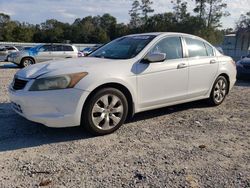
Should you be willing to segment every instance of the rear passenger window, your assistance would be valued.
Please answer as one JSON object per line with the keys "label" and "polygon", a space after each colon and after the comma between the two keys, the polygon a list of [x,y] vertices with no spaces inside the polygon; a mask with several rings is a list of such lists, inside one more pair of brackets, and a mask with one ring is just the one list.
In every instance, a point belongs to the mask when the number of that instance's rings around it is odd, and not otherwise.
{"label": "rear passenger window", "polygon": [[63,46],[65,52],[66,51],[73,51],[73,48],[70,46]]}
{"label": "rear passenger window", "polygon": [[183,57],[182,46],[180,37],[168,37],[164,39],[163,39],[154,46],[150,53],[165,53],[166,55],[166,59],[178,59]]}
{"label": "rear passenger window", "polygon": [[207,54],[207,56],[214,56],[214,52],[212,47],[206,43],[204,43],[206,48]]}
{"label": "rear passenger window", "polygon": [[53,47],[53,51],[58,51],[56,52],[60,51],[63,51],[63,46],[61,45],[56,45],[54,46]]}
{"label": "rear passenger window", "polygon": [[205,46],[203,42],[199,40],[190,38],[185,38],[185,39],[187,46],[189,57],[205,56],[207,56],[207,51]]}

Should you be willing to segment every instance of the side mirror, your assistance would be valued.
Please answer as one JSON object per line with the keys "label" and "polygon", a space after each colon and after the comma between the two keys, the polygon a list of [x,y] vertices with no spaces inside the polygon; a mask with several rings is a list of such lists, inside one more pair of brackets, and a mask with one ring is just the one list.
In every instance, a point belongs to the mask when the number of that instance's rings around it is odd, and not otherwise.
{"label": "side mirror", "polygon": [[162,61],[166,60],[166,54],[164,53],[151,53],[153,54],[149,54],[143,59],[149,62],[150,63],[158,62],[162,62]]}
{"label": "side mirror", "polygon": [[241,56],[241,59],[243,59],[247,56]]}

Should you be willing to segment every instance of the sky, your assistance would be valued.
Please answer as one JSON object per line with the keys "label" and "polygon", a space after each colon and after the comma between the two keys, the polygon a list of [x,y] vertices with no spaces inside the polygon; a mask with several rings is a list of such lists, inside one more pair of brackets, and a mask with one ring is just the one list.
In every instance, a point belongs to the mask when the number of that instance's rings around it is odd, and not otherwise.
{"label": "sky", "polygon": [[[17,20],[21,22],[26,22],[34,24],[38,24],[43,22],[47,19],[56,19],[63,22],[73,23],[76,18],[82,18],[89,15],[93,16],[108,13],[116,17],[118,22],[128,23],[129,19],[128,11],[131,9],[131,5],[134,0],[0,0],[0,12],[10,15],[12,20]],[[227,11],[231,14],[230,16],[222,19],[223,28],[235,27],[235,23],[239,18],[241,14],[244,14],[248,11],[250,11],[250,0],[224,0],[228,5]],[[154,13],[164,13],[162,12],[172,11],[172,7],[171,0],[153,0],[153,7],[155,11]],[[194,0],[188,0],[188,8],[191,12],[194,7]]]}

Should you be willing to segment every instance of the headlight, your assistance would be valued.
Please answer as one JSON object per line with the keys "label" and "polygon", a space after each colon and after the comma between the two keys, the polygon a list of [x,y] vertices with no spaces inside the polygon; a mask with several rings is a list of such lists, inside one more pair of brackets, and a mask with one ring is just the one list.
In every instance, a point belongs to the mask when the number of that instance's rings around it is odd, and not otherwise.
{"label": "headlight", "polygon": [[81,72],[83,73],[78,73],[66,75],[62,75],[51,77],[36,79],[32,85],[29,90],[32,91],[36,91],[53,90],[64,89],[68,88],[72,88],[83,78],[89,73],[85,72]]}

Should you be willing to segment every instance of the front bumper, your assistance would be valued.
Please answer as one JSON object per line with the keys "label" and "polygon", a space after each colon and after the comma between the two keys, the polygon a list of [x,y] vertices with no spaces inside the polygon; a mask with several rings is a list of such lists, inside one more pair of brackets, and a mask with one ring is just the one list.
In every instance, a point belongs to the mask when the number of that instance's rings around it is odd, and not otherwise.
{"label": "front bumper", "polygon": [[12,57],[8,56],[7,61],[10,62],[14,63],[15,64],[19,65],[21,60],[19,57]]}
{"label": "front bumper", "polygon": [[12,105],[12,107],[15,112],[29,120],[43,124],[49,127],[69,127],[76,126],[80,125],[81,119],[82,108],[85,101],[89,93],[89,92],[73,88],[71,89],[56,90],[44,91],[35,91],[37,92],[21,90],[15,91],[10,87],[9,90],[9,95]]}

